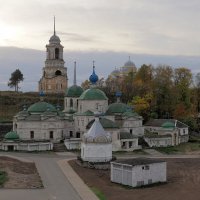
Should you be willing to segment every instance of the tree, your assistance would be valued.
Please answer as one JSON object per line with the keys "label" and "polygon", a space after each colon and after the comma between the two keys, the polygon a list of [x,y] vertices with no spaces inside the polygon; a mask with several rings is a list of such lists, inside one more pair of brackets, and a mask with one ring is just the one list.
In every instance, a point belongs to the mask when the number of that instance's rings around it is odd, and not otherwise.
{"label": "tree", "polygon": [[8,86],[11,88],[15,87],[14,88],[16,89],[14,90],[18,92],[19,88],[19,83],[24,80],[23,75],[19,69],[16,69],[11,75],[10,80],[9,78]]}
{"label": "tree", "polygon": [[173,71],[172,67],[163,65],[161,65],[156,68],[155,68],[153,89],[154,99],[154,107],[156,107],[152,110],[157,112],[159,118],[160,117],[169,118],[172,114],[173,111],[175,107],[176,101],[174,101],[175,96],[174,92],[173,75]]}
{"label": "tree", "polygon": [[180,68],[176,68],[174,72],[174,81],[176,89],[177,94],[179,94],[178,99],[179,102],[183,102],[186,106],[188,108],[190,108],[190,100],[191,96],[190,91],[190,87],[192,83],[192,75],[191,70],[190,70],[186,68],[182,67]]}
{"label": "tree", "polygon": [[196,98],[195,98],[197,102],[196,110],[199,114],[200,110],[200,73],[197,73],[195,77],[195,90]]}
{"label": "tree", "polygon": [[81,87],[85,90],[90,88],[90,81],[88,80],[84,80],[86,81],[82,82]]}

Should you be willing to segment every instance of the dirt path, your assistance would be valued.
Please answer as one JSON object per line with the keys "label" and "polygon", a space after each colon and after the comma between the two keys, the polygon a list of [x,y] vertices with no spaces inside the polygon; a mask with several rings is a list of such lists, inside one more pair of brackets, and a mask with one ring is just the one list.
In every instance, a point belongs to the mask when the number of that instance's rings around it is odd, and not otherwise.
{"label": "dirt path", "polygon": [[9,189],[7,188],[23,189],[21,188],[26,189],[41,188],[43,187],[42,182],[36,168],[35,164],[30,162],[25,162],[9,157],[1,156],[0,159],[0,168],[2,171],[6,171],[8,174],[8,181],[5,183],[3,187]]}
{"label": "dirt path", "polygon": [[181,158],[175,159],[166,159],[167,163],[168,175],[168,183],[163,185],[156,186],[147,188],[135,189],[129,189],[126,187],[115,184],[110,182],[110,172],[106,171],[83,168],[77,165],[74,160],[69,162],[73,168],[79,175],[84,181],[85,183],[91,187],[95,187],[104,193],[108,200],[121,200],[123,197],[123,200],[161,200],[159,199],[166,200],[190,200],[190,199],[194,200],[198,200],[200,195],[199,184],[200,186],[200,159],[198,158],[193,159],[187,158],[188,159]]}

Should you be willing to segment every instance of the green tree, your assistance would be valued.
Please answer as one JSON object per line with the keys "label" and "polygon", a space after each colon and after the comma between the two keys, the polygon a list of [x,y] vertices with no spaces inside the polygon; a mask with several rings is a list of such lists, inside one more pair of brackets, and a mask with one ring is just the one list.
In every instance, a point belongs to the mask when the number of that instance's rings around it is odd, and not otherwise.
{"label": "green tree", "polygon": [[81,87],[85,90],[89,88],[90,86],[90,81],[88,80],[84,80],[86,81],[82,82]]}
{"label": "green tree", "polygon": [[23,75],[19,69],[16,69],[11,75],[10,80],[9,78],[8,86],[11,88],[15,87],[14,88],[16,89],[14,90],[18,92],[19,88],[19,83],[24,80]]}
{"label": "green tree", "polygon": [[158,114],[158,118],[159,117],[169,118],[172,114],[173,111],[175,107],[176,101],[174,101],[174,90],[173,75],[173,71],[172,67],[163,65],[164,66],[159,66],[156,68],[155,69],[154,74],[153,87],[154,101],[153,106],[154,104],[154,108],[151,109]]}
{"label": "green tree", "polygon": [[195,77],[195,89],[196,99],[195,97],[197,105],[196,106],[196,110],[199,114],[200,110],[200,73],[197,73]]}
{"label": "green tree", "polygon": [[190,87],[192,83],[192,75],[191,70],[190,70],[186,68],[183,67],[175,69],[174,74],[174,82],[176,89],[176,94],[178,94],[178,101],[184,103],[187,108],[189,109],[191,105],[190,102],[190,97],[191,99],[190,91],[191,93]]}

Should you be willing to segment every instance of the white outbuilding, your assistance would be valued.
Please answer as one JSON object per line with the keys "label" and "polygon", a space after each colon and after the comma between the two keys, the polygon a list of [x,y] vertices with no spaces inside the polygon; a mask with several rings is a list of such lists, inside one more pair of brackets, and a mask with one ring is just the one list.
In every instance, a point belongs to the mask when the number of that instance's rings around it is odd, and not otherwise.
{"label": "white outbuilding", "polygon": [[117,183],[134,187],[140,187],[144,185],[148,185],[156,183],[162,183],[167,181],[167,175],[166,162],[164,161],[152,159],[140,158],[137,158],[133,159],[119,160],[112,162],[111,163],[111,181]]}
{"label": "white outbuilding", "polygon": [[112,138],[110,134],[104,130],[100,122],[98,117],[95,117],[95,120],[88,132],[83,135],[81,146],[81,157],[83,161],[99,163],[97,162],[108,162],[112,160]]}

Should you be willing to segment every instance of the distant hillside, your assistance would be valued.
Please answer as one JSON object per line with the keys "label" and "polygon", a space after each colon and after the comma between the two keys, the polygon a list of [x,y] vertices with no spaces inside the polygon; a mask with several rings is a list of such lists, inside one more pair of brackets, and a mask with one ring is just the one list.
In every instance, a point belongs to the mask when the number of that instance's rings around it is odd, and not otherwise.
{"label": "distant hillside", "polygon": [[[28,93],[19,93],[8,91],[0,91],[0,121],[3,121],[12,120],[14,115],[16,115],[19,111],[23,110],[23,106],[25,105],[29,106],[34,103],[39,101],[40,99],[40,98],[36,92]],[[64,97],[60,95],[47,95],[43,100],[54,105],[55,105],[59,104],[63,109],[63,105]]]}

